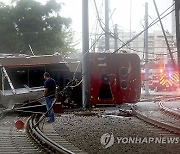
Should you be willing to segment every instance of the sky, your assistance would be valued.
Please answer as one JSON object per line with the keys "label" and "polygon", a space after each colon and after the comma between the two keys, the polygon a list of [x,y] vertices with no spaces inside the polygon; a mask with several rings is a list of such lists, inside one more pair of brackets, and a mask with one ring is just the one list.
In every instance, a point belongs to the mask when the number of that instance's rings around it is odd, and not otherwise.
{"label": "sky", "polygon": [[[142,24],[144,24],[144,18],[145,2],[148,2],[149,8],[149,23],[151,23],[154,19],[158,18],[153,4],[153,0],[109,0],[110,2],[110,15],[111,13],[112,17],[110,20],[110,27],[112,28],[114,24],[118,24],[120,28],[126,30],[124,31],[129,31],[130,29],[130,20],[131,22],[131,27],[132,31],[140,32],[143,28]],[[63,5],[60,15],[66,17],[70,17],[72,20],[72,30],[75,31],[75,37],[77,41],[81,42],[82,30],[82,0],[56,0],[56,2],[60,3],[64,3],[64,7]],[[89,0],[89,32],[92,33],[101,33],[102,30],[98,27],[99,31],[95,28],[97,23],[96,11],[95,10],[94,0]],[[157,6],[159,10],[160,14],[161,13],[165,10],[170,6],[171,6],[173,2],[172,1],[174,0],[156,0]],[[100,17],[104,22],[104,1],[106,0],[96,0],[97,5],[99,12]],[[170,15],[163,20],[164,28],[171,32],[171,15]],[[154,26],[149,30],[150,32],[154,30],[160,30],[160,27],[161,26],[158,25]],[[35,0],[44,4],[48,0]],[[11,2],[11,0],[0,0],[0,1],[4,1],[7,4]],[[130,18],[130,3],[132,4],[131,15],[131,21]],[[115,12],[112,14],[113,10]]]}

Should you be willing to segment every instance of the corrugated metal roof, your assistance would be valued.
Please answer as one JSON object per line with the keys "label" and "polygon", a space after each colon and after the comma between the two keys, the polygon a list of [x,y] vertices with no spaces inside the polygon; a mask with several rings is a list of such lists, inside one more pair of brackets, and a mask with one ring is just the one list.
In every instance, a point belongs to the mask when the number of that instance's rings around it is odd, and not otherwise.
{"label": "corrugated metal roof", "polygon": [[35,56],[18,56],[10,55],[12,56],[8,56],[0,57],[0,66],[6,67],[23,66],[39,65],[48,64],[56,64],[62,62],[62,57],[61,55],[55,56],[51,55]]}

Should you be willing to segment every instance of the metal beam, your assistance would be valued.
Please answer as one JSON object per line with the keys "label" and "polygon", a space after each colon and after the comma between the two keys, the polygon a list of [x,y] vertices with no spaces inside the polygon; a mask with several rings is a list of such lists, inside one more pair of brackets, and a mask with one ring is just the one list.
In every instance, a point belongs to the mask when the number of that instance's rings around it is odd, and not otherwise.
{"label": "metal beam", "polygon": [[16,92],[11,80],[9,76],[8,75],[7,71],[6,70],[3,66],[2,68],[2,72],[4,75],[4,76],[7,80],[11,88],[12,93],[15,94],[16,94]]}

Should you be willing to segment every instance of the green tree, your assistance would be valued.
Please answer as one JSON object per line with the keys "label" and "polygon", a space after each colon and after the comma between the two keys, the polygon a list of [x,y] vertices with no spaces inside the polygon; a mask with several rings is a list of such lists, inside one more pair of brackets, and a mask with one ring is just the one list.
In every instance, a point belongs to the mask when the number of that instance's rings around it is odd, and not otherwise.
{"label": "green tree", "polygon": [[[30,44],[35,54],[49,54],[60,51],[64,54],[66,54],[73,50],[71,45],[73,40],[72,37],[72,33],[70,29],[71,19],[60,16],[60,12],[62,5],[58,3],[54,0],[50,0],[44,5],[34,0],[17,0],[11,5],[6,5],[2,3],[0,5],[0,33],[1,37],[0,42],[0,52],[13,53],[29,53],[29,46]],[[60,50],[65,49],[67,50]]]}
{"label": "green tree", "polygon": [[15,24],[12,17],[12,11],[10,6],[6,6],[4,3],[0,3],[0,51],[6,53],[10,52],[9,51],[13,52],[16,51],[17,45],[16,47],[17,41],[18,40],[17,33],[15,28]]}

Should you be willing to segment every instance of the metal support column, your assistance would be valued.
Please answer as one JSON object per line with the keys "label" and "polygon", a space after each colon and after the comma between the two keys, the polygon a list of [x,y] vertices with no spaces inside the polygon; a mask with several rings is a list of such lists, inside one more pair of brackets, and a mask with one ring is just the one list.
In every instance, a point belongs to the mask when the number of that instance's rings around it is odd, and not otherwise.
{"label": "metal support column", "polygon": [[[132,0],[130,0],[130,19],[129,17],[130,21],[130,38],[129,41],[132,37]],[[131,43],[129,43],[129,47],[131,47]]]}
{"label": "metal support column", "polygon": [[179,0],[175,0],[175,12],[176,26],[176,34],[177,48],[178,60],[178,64],[179,76],[180,78],[180,4]]}
{"label": "metal support column", "polygon": [[82,87],[82,101],[83,108],[88,108],[89,106],[89,100],[90,84],[90,80],[89,75],[90,77],[89,70],[89,23],[88,6],[88,0],[82,0],[82,51],[83,55],[82,66],[82,76],[83,80]]}
{"label": "metal support column", "polygon": [[145,95],[149,95],[149,73],[148,58],[148,4],[146,1],[145,6],[145,29],[147,29],[145,32]]}
{"label": "metal support column", "polygon": [[117,39],[118,41],[118,31],[117,24],[115,24],[114,31],[114,37],[115,35],[114,40],[114,50],[115,52],[118,48]]}
{"label": "metal support column", "polygon": [[105,0],[105,51],[109,51],[109,0]]}

